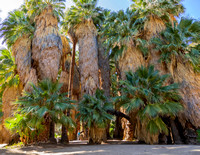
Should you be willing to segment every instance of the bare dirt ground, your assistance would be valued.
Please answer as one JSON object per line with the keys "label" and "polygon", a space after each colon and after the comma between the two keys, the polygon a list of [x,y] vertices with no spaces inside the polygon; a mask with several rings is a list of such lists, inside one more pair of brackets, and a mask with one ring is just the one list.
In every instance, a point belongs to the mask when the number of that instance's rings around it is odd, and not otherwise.
{"label": "bare dirt ground", "polygon": [[106,144],[98,145],[87,145],[87,141],[72,141],[69,145],[65,145],[57,144],[59,145],[43,144],[37,145],[19,148],[10,148],[6,149],[2,148],[0,150],[0,154],[3,155],[9,154],[10,155],[14,154],[21,155],[27,154],[30,155],[84,155],[93,155],[91,154],[100,155],[158,155],[156,154],[165,155],[200,155],[200,145],[147,145],[135,144],[130,142],[116,141],[110,141]]}

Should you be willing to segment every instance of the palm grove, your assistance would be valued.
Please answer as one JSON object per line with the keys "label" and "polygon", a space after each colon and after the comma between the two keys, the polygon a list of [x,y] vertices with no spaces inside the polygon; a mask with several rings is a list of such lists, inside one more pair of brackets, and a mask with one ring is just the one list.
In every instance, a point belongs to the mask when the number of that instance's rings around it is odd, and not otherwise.
{"label": "palm grove", "polygon": [[65,143],[75,139],[78,131],[82,130],[84,134],[84,139],[88,139],[90,144],[98,144],[110,137],[127,140],[135,139],[149,144],[166,143],[166,144],[195,143],[200,122],[199,95],[200,84],[199,80],[200,62],[200,48],[199,44],[200,38],[200,21],[191,18],[179,17],[184,12],[184,8],[179,0],[132,0],[132,5],[125,11],[114,12],[97,6],[97,0],[73,0],[74,4],[64,12],[65,8],[65,0],[25,0],[23,5],[18,9],[10,12],[7,18],[1,22],[0,35],[7,45],[7,49],[1,49],[0,62],[0,97],[1,101],[0,108],[0,143],[9,143],[20,139],[23,143],[48,142],[56,142],[55,135],[56,124],[61,124],[61,137],[60,142]]}

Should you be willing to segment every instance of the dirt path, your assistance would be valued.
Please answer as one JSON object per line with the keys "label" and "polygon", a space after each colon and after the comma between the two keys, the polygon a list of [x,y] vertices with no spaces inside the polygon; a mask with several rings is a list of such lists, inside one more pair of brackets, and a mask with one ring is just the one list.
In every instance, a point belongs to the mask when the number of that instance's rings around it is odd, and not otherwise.
{"label": "dirt path", "polygon": [[177,155],[200,155],[200,146],[198,145],[146,145],[132,144],[125,142],[118,143],[114,143],[99,145],[88,145],[87,146],[85,142],[79,142],[76,141],[72,142],[68,145],[55,145],[45,144],[38,146],[32,146],[20,148],[10,149],[1,149],[0,152],[1,155],[8,154],[16,154],[21,155],[19,154],[25,155],[23,154],[34,155],[93,155],[91,154],[100,155],[150,155],[154,155],[158,154],[165,155],[167,154],[172,155],[172,154]]}

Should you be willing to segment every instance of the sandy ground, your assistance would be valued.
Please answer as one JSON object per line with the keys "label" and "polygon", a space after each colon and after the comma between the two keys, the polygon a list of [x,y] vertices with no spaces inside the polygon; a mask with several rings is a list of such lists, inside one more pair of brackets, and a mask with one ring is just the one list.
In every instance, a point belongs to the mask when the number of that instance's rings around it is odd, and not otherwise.
{"label": "sandy ground", "polygon": [[128,142],[110,142],[109,144],[97,145],[87,145],[86,142],[74,141],[67,145],[56,145],[44,144],[36,146],[31,146],[20,148],[9,149],[5,149],[1,148],[0,153],[2,155],[7,154],[11,155],[13,154],[22,155],[26,154],[31,155],[81,155],[94,155],[92,154],[99,155],[158,155],[156,154],[165,155],[196,155],[200,155],[200,145],[147,145],[135,144]]}

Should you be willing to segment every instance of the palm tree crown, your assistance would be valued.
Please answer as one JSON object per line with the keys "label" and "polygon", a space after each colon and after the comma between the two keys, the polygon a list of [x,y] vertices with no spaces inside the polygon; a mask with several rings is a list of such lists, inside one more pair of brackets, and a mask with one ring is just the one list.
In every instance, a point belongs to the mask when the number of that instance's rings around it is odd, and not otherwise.
{"label": "palm tree crown", "polygon": [[4,38],[3,43],[6,42],[9,48],[10,47],[16,42],[16,40],[24,35],[28,35],[31,37],[33,37],[33,32],[35,31],[34,24],[32,24],[30,23],[30,19],[26,13],[24,9],[19,9],[21,10],[16,10],[12,12],[9,12],[9,14],[7,18],[1,23],[0,28],[0,35],[1,39],[2,37]]}
{"label": "palm tree crown", "polygon": [[161,61],[168,63],[171,61],[172,57],[173,56],[181,58],[185,59],[183,60],[185,61],[189,61],[193,66],[195,70],[196,71],[200,71],[200,51],[199,47],[200,35],[200,21],[195,20],[193,19],[185,18],[181,18],[180,22],[178,25],[174,24],[173,26],[169,25],[165,31],[161,33],[161,38],[156,38],[152,39],[152,42],[156,44],[156,48],[161,51]]}
{"label": "palm tree crown", "polygon": [[2,96],[3,92],[8,85],[10,87],[14,85],[18,85],[19,83],[19,77],[16,71],[16,67],[14,57],[13,58],[11,50],[5,49],[1,49],[0,52],[0,99]]}
{"label": "palm tree crown", "polygon": [[75,102],[66,97],[67,93],[63,94],[59,92],[62,86],[63,85],[56,82],[57,83],[54,83],[49,80],[44,80],[40,82],[39,82],[37,87],[33,83],[32,86],[32,92],[24,92],[22,97],[21,97],[17,100],[15,104],[17,105],[18,109],[13,118],[7,120],[6,123],[7,128],[11,129],[14,132],[20,132],[18,133],[22,135],[21,136],[29,134],[32,136],[38,132],[44,129],[42,123],[46,122],[44,121],[50,122],[54,121],[52,122],[63,124],[69,127],[74,127],[75,125],[71,117],[66,116],[63,111],[67,110],[68,109],[73,109],[74,107],[71,103]]}
{"label": "palm tree crown", "polygon": [[73,6],[66,11],[65,15],[64,24],[63,22],[63,27],[65,30],[69,30],[71,28],[76,28],[77,25],[81,23],[88,20],[92,20],[96,27],[99,27],[101,22],[104,18],[104,16],[110,11],[106,10],[101,9],[103,8],[97,7],[96,8],[98,0],[73,0],[73,1],[75,4],[75,6]]}
{"label": "palm tree crown", "polygon": [[178,89],[178,84],[164,85],[167,78],[169,76],[167,75],[160,76],[158,71],[155,71],[153,66],[146,68],[142,66],[135,71],[135,73],[131,72],[127,72],[126,75],[127,80],[120,82],[123,86],[122,91],[124,95],[122,97],[122,104],[128,114],[129,113],[137,110],[137,117],[143,122],[147,123],[147,130],[152,134],[164,132],[164,133],[168,134],[168,130],[166,124],[162,121],[162,117],[167,116],[172,116],[176,115],[182,109],[182,105],[179,103],[180,97],[177,91]]}
{"label": "palm tree crown", "polygon": [[41,14],[42,11],[46,8],[50,6],[51,8],[52,6],[54,16],[57,17],[58,21],[60,21],[60,19],[64,17],[64,15],[63,11],[65,8],[65,3],[63,3],[67,0],[26,0],[25,3],[25,5],[28,11],[29,17],[30,15],[31,19],[33,19],[37,16]]}

